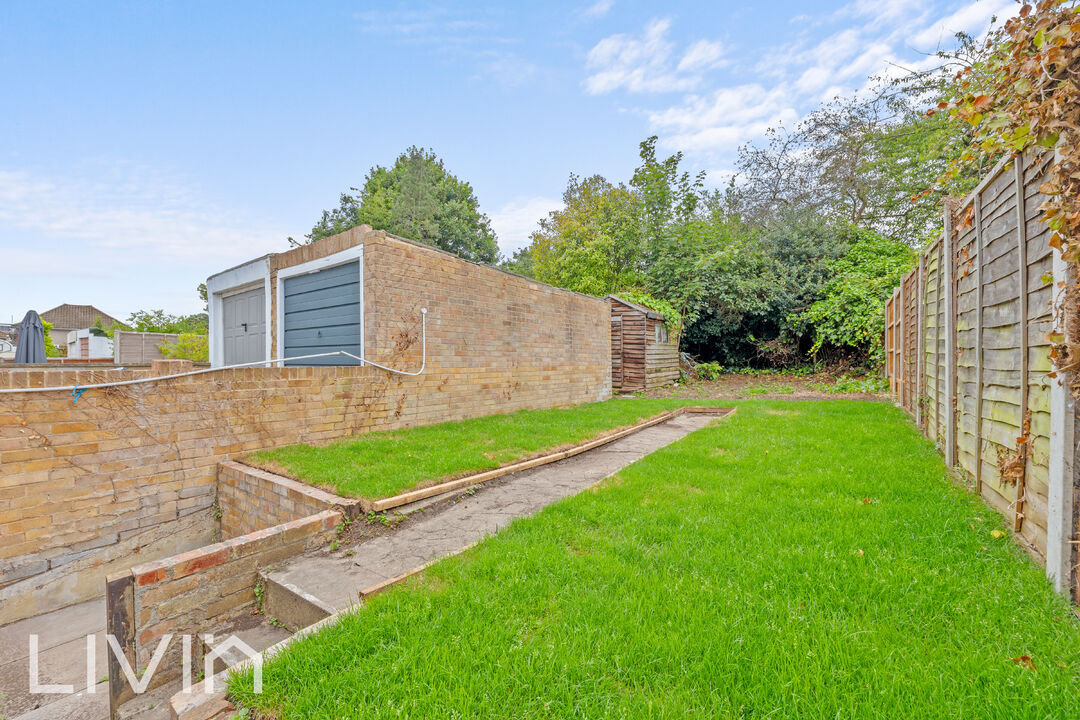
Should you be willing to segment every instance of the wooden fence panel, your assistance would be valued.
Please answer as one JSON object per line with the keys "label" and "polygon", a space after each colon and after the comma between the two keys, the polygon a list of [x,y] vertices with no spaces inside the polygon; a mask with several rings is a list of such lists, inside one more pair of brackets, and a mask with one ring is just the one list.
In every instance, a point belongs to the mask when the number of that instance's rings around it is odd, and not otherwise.
{"label": "wooden fence panel", "polygon": [[974,224],[968,226],[962,221],[957,223],[955,243],[957,297],[955,331],[957,354],[956,412],[957,426],[956,436],[957,448],[957,464],[968,472],[974,474],[978,452],[978,437],[976,418],[976,401],[979,370],[978,343],[978,319],[976,310],[978,303],[978,257]]}
{"label": "wooden fence panel", "polygon": [[941,279],[939,271],[940,265],[940,240],[932,245],[925,256],[924,299],[924,370],[924,397],[919,400],[925,404],[925,416],[924,431],[931,439],[939,437],[941,428],[938,409],[941,393],[939,367],[939,336]]}
{"label": "wooden fence panel", "polygon": [[[917,419],[923,432],[948,454],[954,441],[955,467],[972,480],[977,491],[1007,518],[1029,547],[1044,558],[1053,555],[1058,568],[1046,568],[1060,588],[1066,583],[1075,588],[1076,572],[1069,568],[1063,580],[1061,568],[1075,566],[1075,522],[1063,539],[1061,529],[1048,533],[1052,516],[1074,518],[1070,499],[1080,484],[1073,475],[1071,413],[1060,378],[1051,379],[1050,336],[1055,326],[1053,271],[1066,266],[1048,245],[1052,232],[1041,220],[1039,188],[1052,168],[1054,153],[1003,159],[967,198],[946,210],[945,233],[921,253],[917,270],[904,277],[889,302],[886,339],[887,370],[897,402]],[[1029,449],[1022,477],[1002,476],[1001,468],[1016,457],[1025,440]],[[1051,439],[1054,431],[1066,437],[1066,442]],[[1071,558],[1072,566],[1058,561],[1061,556]],[[1025,418],[1031,419],[1025,436]]]}
{"label": "wooden fence panel", "polygon": [[113,340],[114,348],[114,362],[125,365],[149,363],[153,360],[164,358],[159,347],[164,343],[174,343],[179,339],[179,334],[130,331],[123,331],[117,330],[114,334]]}
{"label": "wooden fence panel", "polygon": [[919,357],[918,352],[919,344],[918,329],[919,307],[920,302],[918,295],[919,285],[918,268],[905,275],[902,283],[904,300],[902,310],[901,330],[902,334],[902,359],[903,395],[900,403],[910,414],[917,413],[918,373]]}

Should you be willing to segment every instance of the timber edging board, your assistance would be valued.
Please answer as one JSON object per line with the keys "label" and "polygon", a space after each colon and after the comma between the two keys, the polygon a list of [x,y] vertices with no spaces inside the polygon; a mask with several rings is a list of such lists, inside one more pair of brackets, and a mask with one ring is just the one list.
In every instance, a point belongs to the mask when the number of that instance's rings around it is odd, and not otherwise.
{"label": "timber edging board", "polygon": [[735,412],[735,407],[686,406],[667,411],[632,426],[584,442],[570,448],[527,460],[515,462],[501,467],[407,492],[391,497],[373,501],[361,499],[360,506],[366,512],[380,512],[445,493],[479,484],[512,473],[530,469],[562,460],[601,446],[687,413],[696,414],[709,414],[725,418]]}

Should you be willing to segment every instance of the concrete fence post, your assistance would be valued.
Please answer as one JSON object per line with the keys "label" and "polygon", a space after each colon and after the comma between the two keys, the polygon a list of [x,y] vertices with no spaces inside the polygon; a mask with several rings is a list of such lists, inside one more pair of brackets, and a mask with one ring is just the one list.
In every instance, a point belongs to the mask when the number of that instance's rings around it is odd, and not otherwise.
{"label": "concrete fence post", "polygon": [[[1050,380],[1050,434],[1046,572],[1057,590],[1063,592],[1069,589],[1072,583],[1075,547],[1073,542],[1076,523],[1074,515],[1076,484],[1074,457],[1077,450],[1076,409],[1071,386],[1071,374],[1062,373]],[[1065,330],[1066,285],[1074,280],[1069,265],[1058,250],[1053,250],[1053,277],[1054,287],[1053,299],[1054,328]]]}

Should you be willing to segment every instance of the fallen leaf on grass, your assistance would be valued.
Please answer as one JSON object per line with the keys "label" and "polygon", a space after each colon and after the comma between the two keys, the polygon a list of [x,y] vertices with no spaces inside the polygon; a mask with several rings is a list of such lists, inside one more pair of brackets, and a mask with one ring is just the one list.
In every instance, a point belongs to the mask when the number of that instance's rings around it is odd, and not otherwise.
{"label": "fallen leaf on grass", "polygon": [[995,539],[999,539],[1005,536],[1007,534],[1002,531],[998,529],[995,529],[990,532],[991,536],[995,538]]}
{"label": "fallen leaf on grass", "polygon": [[1036,672],[1036,668],[1030,656],[1024,655],[1012,658],[1013,662],[1024,667],[1029,670]]}
{"label": "fallen leaf on grass", "polygon": [[870,504],[874,504],[878,502],[876,499],[868,497],[864,497],[861,502],[864,504],[868,505]]}

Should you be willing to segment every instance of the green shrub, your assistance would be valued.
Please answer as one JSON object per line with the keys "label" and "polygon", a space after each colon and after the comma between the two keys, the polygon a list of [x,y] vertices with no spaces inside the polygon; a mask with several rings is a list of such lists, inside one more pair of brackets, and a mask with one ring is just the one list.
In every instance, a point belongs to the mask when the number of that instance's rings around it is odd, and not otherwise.
{"label": "green shrub", "polygon": [[695,371],[697,375],[700,379],[712,381],[718,379],[723,369],[719,363],[715,362],[708,362],[696,364]]}
{"label": "green shrub", "polygon": [[56,346],[51,336],[52,323],[48,321],[42,320],[44,331],[44,342],[45,352],[47,357],[62,357],[66,355],[66,344],[62,350]]}
{"label": "green shrub", "polygon": [[811,353],[816,354],[824,345],[860,350],[873,364],[882,360],[881,342],[885,301],[899,283],[902,276],[914,266],[916,257],[911,248],[900,242],[860,229],[857,233],[858,239],[844,257],[831,263],[831,279],[822,286],[820,299],[792,318],[809,325],[813,332],[814,342]]}
{"label": "green shrub", "polygon": [[195,362],[208,362],[208,336],[194,333],[180,333],[176,341],[172,343],[166,341],[159,344],[159,349],[164,357],[174,359],[186,359]]}
{"label": "green shrub", "polygon": [[873,374],[862,377],[858,377],[846,375],[838,379],[835,385],[835,392],[842,393],[883,393],[889,390],[889,380],[881,375]]}

